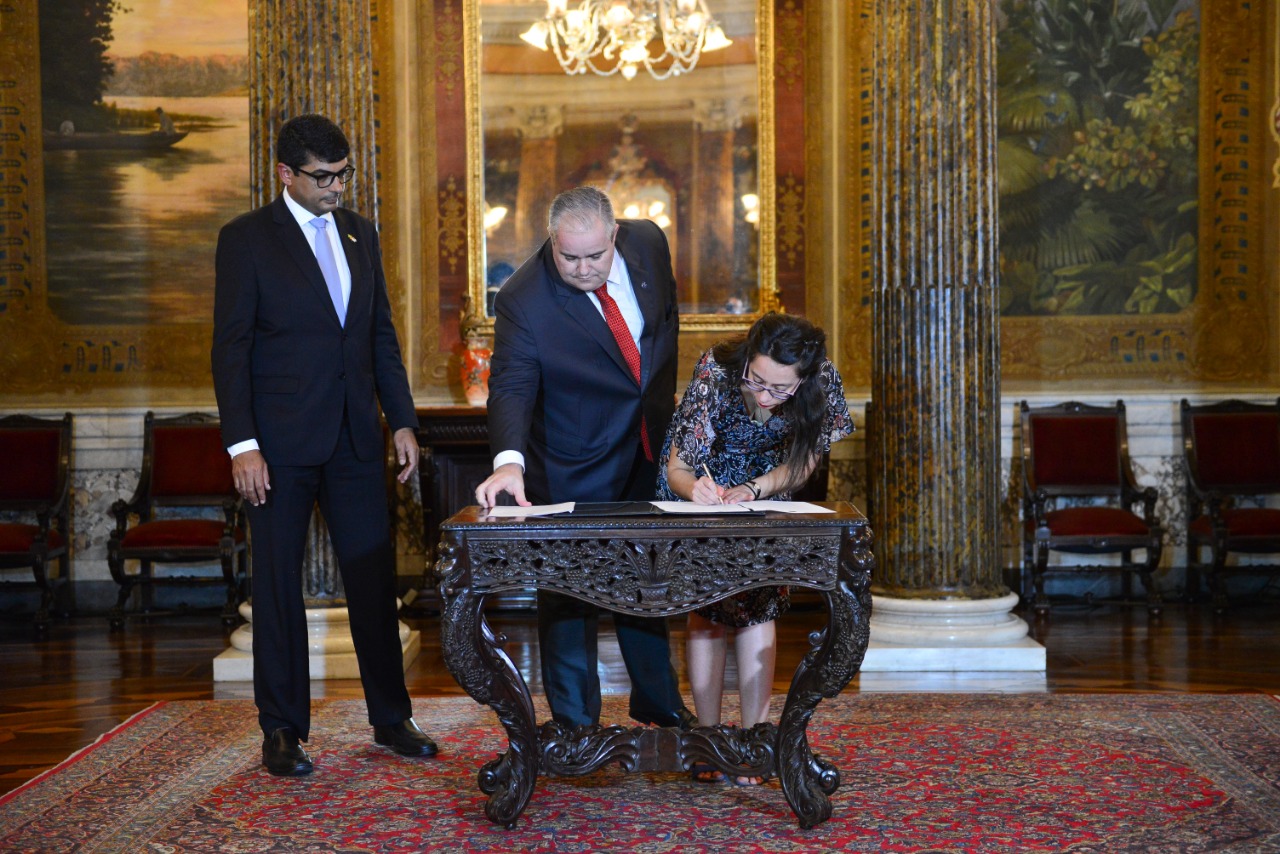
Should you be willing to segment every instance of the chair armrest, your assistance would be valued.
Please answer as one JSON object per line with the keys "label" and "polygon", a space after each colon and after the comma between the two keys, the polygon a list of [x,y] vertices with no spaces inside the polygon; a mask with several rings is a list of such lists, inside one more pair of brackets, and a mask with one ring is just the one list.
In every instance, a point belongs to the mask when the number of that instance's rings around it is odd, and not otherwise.
{"label": "chair armrest", "polygon": [[139,513],[138,509],[135,505],[133,501],[127,501],[123,499],[118,499],[111,504],[110,512],[115,518],[115,525],[114,536],[118,537],[122,537],[127,529],[130,516]]}
{"label": "chair armrest", "polygon": [[1205,512],[1212,519],[1217,520],[1221,518],[1223,512],[1233,507],[1235,503],[1234,497],[1215,490],[1207,490],[1200,495],[1205,507]]}
{"label": "chair armrest", "polygon": [[224,534],[230,535],[234,529],[242,523],[244,513],[243,498],[238,497],[233,499],[229,498],[222,501],[222,507],[225,518],[225,523]]}
{"label": "chair armrest", "polygon": [[1146,487],[1135,497],[1143,504],[1143,519],[1149,525],[1156,524],[1155,509],[1159,495],[1158,491],[1153,487]]}
{"label": "chair armrest", "polygon": [[1050,499],[1048,494],[1044,489],[1039,489],[1030,495],[1026,503],[1030,516],[1036,523],[1039,528],[1046,524],[1046,515]]}

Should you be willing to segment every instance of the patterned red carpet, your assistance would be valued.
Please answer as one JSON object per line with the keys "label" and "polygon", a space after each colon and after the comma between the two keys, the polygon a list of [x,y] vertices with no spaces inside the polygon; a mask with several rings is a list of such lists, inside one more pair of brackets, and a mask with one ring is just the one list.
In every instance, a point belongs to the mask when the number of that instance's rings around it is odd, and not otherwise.
{"label": "patterned red carpet", "polygon": [[[1036,851],[1108,852],[1280,851],[1280,700],[1260,695],[998,695],[852,694],[821,704],[809,730],[815,750],[834,760],[843,773],[831,821],[809,832],[799,830],[776,782],[757,788],[699,784],[673,774],[629,775],[610,770],[586,778],[542,780],[515,831],[505,831],[486,822],[475,771],[505,745],[495,715],[466,698],[416,699],[416,719],[441,742],[442,756],[434,760],[407,760],[373,746],[360,701],[317,701],[310,749],[317,771],[305,779],[275,779],[260,768],[260,738],[252,705],[245,701],[172,702],[147,710],[35,782],[0,799],[0,852],[283,852],[564,851],[694,852],[789,851],[997,852]],[[622,722],[625,698],[606,699],[606,719]]]}

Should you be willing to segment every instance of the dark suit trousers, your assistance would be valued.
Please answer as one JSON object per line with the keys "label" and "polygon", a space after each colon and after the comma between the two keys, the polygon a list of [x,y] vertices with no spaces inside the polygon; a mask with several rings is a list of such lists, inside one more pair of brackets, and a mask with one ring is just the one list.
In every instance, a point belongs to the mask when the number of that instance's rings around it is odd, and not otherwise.
{"label": "dark suit trousers", "polygon": [[[601,698],[597,666],[598,607],[562,594],[539,591],[537,598],[539,641],[544,688],[554,720],[571,727],[599,723]],[[618,642],[631,683],[630,715],[650,719],[668,718],[684,706],[674,669],[671,664],[668,626],[665,618],[648,618],[613,612]],[[621,500],[652,500],[656,481],[656,466],[637,452],[637,460]]]}
{"label": "dark suit trousers", "polygon": [[313,508],[318,503],[328,528],[344,585],[356,655],[371,725],[390,725],[411,717],[411,706],[404,680],[398,625],[394,555],[390,532],[383,456],[361,461],[355,454],[345,417],[339,439],[331,458],[322,465],[301,467],[273,466],[267,459],[271,486],[265,505],[247,507],[253,548],[252,586],[254,679],[255,698],[264,734],[281,727],[292,727],[304,741],[308,738],[310,702],[307,635],[302,578],[305,543]]}

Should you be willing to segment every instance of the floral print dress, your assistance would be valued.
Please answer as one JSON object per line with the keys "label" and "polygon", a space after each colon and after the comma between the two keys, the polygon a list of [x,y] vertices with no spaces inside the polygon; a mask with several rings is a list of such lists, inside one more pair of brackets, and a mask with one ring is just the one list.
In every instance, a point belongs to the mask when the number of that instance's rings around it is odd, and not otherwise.
{"label": "floral print dress", "polygon": [[[659,500],[681,500],[671,490],[667,477],[667,467],[673,443],[679,447],[679,457],[697,473],[706,465],[716,483],[729,487],[762,476],[787,460],[793,427],[785,404],[776,408],[764,424],[754,419],[742,394],[740,379],[727,373],[708,350],[700,359],[669,428],[659,462],[658,495]],[[785,613],[790,604],[788,587],[771,587],[749,590],[700,609],[696,612],[714,622],[734,627],[744,627],[773,620]],[[854,426],[847,407],[841,379],[834,365],[828,360],[821,365],[815,380],[825,389],[827,411],[817,452],[826,453],[832,443],[852,433]],[[790,500],[789,492],[770,496],[770,500]]]}

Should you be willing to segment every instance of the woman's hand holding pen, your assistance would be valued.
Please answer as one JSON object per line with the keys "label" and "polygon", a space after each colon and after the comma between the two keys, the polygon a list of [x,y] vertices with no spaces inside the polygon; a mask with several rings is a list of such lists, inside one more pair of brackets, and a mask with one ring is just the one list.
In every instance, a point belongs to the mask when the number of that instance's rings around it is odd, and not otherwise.
{"label": "woman's hand holding pen", "polygon": [[692,490],[691,501],[700,504],[720,504],[724,503],[723,497],[724,489],[716,483],[708,468],[705,464],[701,467],[705,475],[696,479]]}

